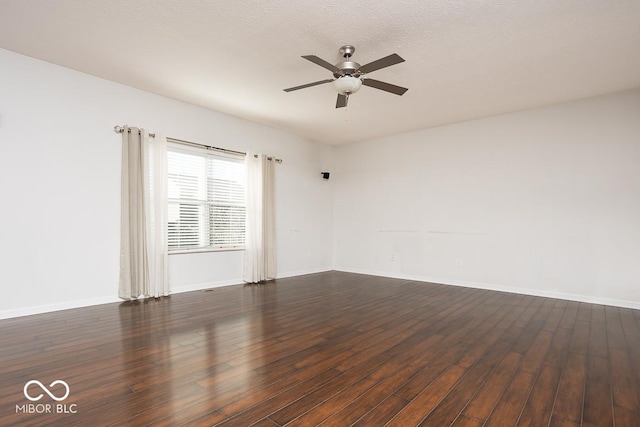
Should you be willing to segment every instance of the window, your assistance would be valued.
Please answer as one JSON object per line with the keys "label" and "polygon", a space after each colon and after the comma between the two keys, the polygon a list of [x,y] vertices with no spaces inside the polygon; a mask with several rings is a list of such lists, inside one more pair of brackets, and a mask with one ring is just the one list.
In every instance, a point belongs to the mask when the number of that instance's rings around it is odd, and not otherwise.
{"label": "window", "polygon": [[168,151],[168,250],[219,249],[228,249],[243,248],[245,240],[245,222],[246,212],[245,189],[246,185],[244,159],[240,157],[196,149],[185,148],[170,144]]}

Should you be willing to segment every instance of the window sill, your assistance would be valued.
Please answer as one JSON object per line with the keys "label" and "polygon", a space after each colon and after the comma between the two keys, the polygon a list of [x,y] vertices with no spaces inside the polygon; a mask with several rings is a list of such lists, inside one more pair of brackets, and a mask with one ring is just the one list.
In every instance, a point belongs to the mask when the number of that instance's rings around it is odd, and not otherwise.
{"label": "window sill", "polygon": [[237,248],[209,248],[187,249],[169,250],[168,255],[190,254],[193,253],[217,252],[238,251],[244,251],[244,247],[239,247]]}

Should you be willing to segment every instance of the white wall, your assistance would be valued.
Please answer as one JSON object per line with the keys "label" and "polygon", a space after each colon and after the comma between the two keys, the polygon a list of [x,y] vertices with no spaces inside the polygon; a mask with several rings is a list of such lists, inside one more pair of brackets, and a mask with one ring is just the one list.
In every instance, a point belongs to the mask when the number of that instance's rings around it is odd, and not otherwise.
{"label": "white wall", "polygon": [[[249,150],[271,154],[284,160],[277,168],[277,195],[278,275],[285,276],[331,269],[332,209],[330,187],[319,177],[330,156],[331,148],[311,142],[288,133],[155,95],[6,51],[0,50],[0,254],[0,318],[49,310],[117,300],[119,264],[120,178],[121,136],[113,132],[113,126],[126,124],[143,127],[169,136],[242,151]],[[170,282],[174,292],[241,282],[243,251],[170,256]]]}
{"label": "white wall", "polygon": [[334,267],[342,270],[574,299],[640,308],[640,89],[548,107],[414,132],[340,147],[336,152],[336,163],[331,177],[334,191]]}
{"label": "white wall", "polygon": [[[291,134],[148,93],[0,49],[0,318],[117,300],[120,199],[120,137],[111,130],[116,123],[140,126],[174,137],[235,149],[265,152],[285,159],[277,168],[277,196],[278,267],[279,277],[335,269],[576,299],[640,308],[640,90],[632,91],[405,134],[335,148],[315,144]],[[170,256],[170,282],[175,292],[241,282],[242,251]],[[331,181],[322,180],[318,172],[329,169]]]}

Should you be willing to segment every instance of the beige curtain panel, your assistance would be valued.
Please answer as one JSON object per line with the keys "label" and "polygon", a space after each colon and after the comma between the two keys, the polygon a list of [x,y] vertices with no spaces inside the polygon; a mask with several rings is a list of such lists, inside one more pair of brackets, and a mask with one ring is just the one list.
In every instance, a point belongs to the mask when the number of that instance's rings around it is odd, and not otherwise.
{"label": "beige curtain panel", "polygon": [[119,298],[132,299],[143,297],[161,297],[169,294],[167,275],[167,147],[166,138],[157,134],[152,139],[146,130],[125,126],[122,135],[121,232]]}
{"label": "beige curtain panel", "polygon": [[276,278],[275,210],[275,162],[264,155],[254,155],[248,152],[245,158],[247,169],[247,205],[244,271],[244,281],[250,283],[257,283]]}

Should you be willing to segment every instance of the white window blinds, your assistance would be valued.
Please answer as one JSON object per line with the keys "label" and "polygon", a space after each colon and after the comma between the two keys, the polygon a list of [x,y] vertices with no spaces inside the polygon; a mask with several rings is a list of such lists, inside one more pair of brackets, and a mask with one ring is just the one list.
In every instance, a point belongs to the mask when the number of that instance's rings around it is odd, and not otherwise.
{"label": "white window blinds", "polygon": [[211,249],[226,249],[243,248],[245,240],[245,224],[246,210],[245,191],[246,185],[244,159],[237,156],[229,156],[195,149],[193,150],[171,145],[168,154],[168,250]]}

